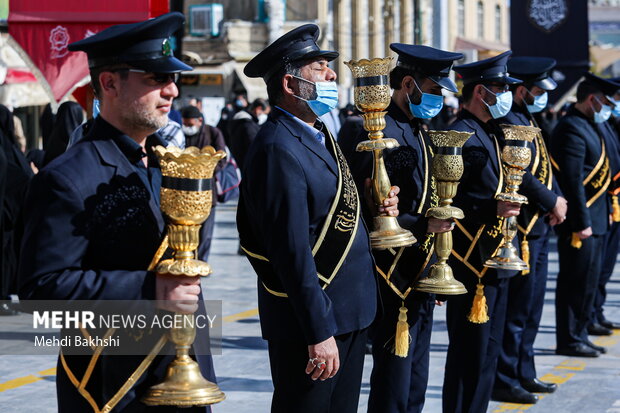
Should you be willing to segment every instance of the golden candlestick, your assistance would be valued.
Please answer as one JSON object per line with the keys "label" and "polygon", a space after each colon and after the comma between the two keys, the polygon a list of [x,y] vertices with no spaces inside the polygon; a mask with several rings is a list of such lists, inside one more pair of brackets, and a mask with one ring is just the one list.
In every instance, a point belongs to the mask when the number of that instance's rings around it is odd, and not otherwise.
{"label": "golden candlestick", "polygon": [[[464,169],[462,154],[462,147],[473,133],[454,131],[428,131],[429,137],[437,149],[432,161],[432,173],[437,183],[437,193],[440,199],[438,207],[429,208],[425,216],[443,220],[464,218],[463,210],[451,205],[456,194],[458,185]],[[437,294],[450,295],[466,294],[467,290],[464,285],[453,277],[452,269],[447,263],[451,252],[453,243],[451,231],[435,234],[434,249],[438,259],[437,263],[433,264],[429,276],[418,281],[414,288],[418,291]]]}
{"label": "golden candlestick", "polygon": [[[363,112],[362,116],[365,130],[369,132],[369,140],[361,142],[357,145],[356,151],[373,151],[372,193],[373,200],[377,206],[382,206],[385,199],[389,197],[391,186],[384,163],[383,150],[398,147],[398,143],[395,139],[385,138],[382,131],[386,125],[385,121],[386,109],[389,105],[391,98],[388,76],[392,57],[384,58],[364,59],[356,61],[352,60],[345,63],[352,72],[355,81],[354,92],[354,100],[357,108]],[[371,248],[380,249],[394,248],[412,245],[417,241],[411,232],[400,227],[397,218],[384,214],[372,218],[374,230],[370,234]]]}
{"label": "golden candlestick", "polygon": [[[225,152],[217,151],[209,145],[201,150],[195,147],[190,147],[184,150],[174,147],[166,148],[158,146],[153,149],[159,159],[162,173],[161,208],[168,219],[168,237],[170,246],[174,251],[174,258],[161,261],[156,268],[156,273],[191,276],[206,276],[212,272],[207,263],[193,258],[199,243],[199,232],[201,225],[210,215],[213,195],[211,187],[213,173],[218,161],[226,156]],[[184,327],[170,329],[169,338],[175,344],[176,358],[168,367],[164,381],[150,388],[141,401],[150,406],[167,405],[184,407],[210,405],[225,400],[225,395],[217,385],[207,380],[202,376],[198,363],[190,357],[189,352],[196,335],[192,314],[183,314]]]}
{"label": "golden candlestick", "polygon": [[[527,204],[527,197],[517,193],[527,168],[531,161],[531,150],[528,145],[540,131],[539,128],[528,126],[501,124],[505,137],[505,145],[502,151],[501,157],[505,174],[506,185],[503,193],[498,194],[495,198],[500,201]],[[510,217],[505,219],[502,227],[503,241],[496,253],[484,263],[486,267],[505,270],[516,270],[521,271],[529,269],[529,265],[518,256],[516,248],[512,245],[512,241],[516,235],[518,230],[516,217]]]}

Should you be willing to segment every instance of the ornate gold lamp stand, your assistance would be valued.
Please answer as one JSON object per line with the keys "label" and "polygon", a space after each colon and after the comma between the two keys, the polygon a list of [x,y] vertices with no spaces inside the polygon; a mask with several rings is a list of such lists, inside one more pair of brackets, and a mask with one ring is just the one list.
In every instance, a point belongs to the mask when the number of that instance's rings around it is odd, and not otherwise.
{"label": "ornate gold lamp stand", "polygon": [[[426,216],[443,220],[464,218],[463,211],[451,205],[456,194],[458,185],[464,169],[462,154],[462,147],[472,134],[468,132],[448,131],[428,131],[429,137],[437,149],[432,165],[432,173],[437,182],[437,192],[440,199],[440,206],[427,209]],[[429,276],[417,282],[415,289],[423,292],[447,295],[454,295],[465,294],[467,291],[463,284],[454,278],[451,267],[447,263],[453,246],[452,231],[435,234],[434,248],[439,262],[432,265]]]}
{"label": "ornate gold lamp stand", "polygon": [[[355,83],[354,90],[354,100],[358,109],[363,112],[364,127],[369,133],[369,140],[361,142],[357,145],[356,151],[373,151],[372,193],[375,204],[381,206],[384,200],[388,198],[391,186],[385,167],[382,150],[400,146],[395,139],[385,138],[382,131],[386,125],[385,121],[386,109],[389,105],[391,97],[388,76],[392,57],[387,57],[344,62],[352,72]],[[378,249],[394,248],[412,245],[417,241],[411,232],[400,227],[396,217],[382,214],[373,218],[374,231],[370,233],[371,248]]]}
{"label": "ornate gold lamp stand", "polygon": [[[526,169],[529,165],[531,160],[531,150],[527,144],[533,140],[540,129],[536,127],[501,124],[506,140],[501,156],[504,169],[506,183],[504,192],[499,194],[495,197],[497,200],[522,204],[527,204],[527,197],[517,193]],[[498,269],[523,271],[528,269],[529,265],[518,256],[516,249],[511,243],[517,233],[517,217],[510,217],[505,219],[502,227],[503,241],[496,253],[484,263],[486,267]]]}
{"label": "ornate gold lamp stand", "polygon": [[[209,216],[212,203],[211,179],[217,162],[227,156],[221,151],[216,152],[213,147],[208,146],[200,150],[194,146],[184,150],[174,147],[167,149],[158,145],[154,150],[160,161],[162,173],[161,208],[168,219],[168,235],[170,247],[174,250],[174,258],[161,261],[156,268],[156,272],[176,275],[195,276],[211,274],[211,269],[207,263],[193,258],[199,243],[199,232],[201,225]],[[169,338],[176,345],[176,358],[168,367],[164,381],[150,388],[142,402],[148,405],[167,405],[185,407],[215,404],[225,399],[225,395],[217,385],[205,379],[201,373],[197,362],[190,357],[189,352],[196,335],[193,314],[185,314],[183,327],[170,329]]]}

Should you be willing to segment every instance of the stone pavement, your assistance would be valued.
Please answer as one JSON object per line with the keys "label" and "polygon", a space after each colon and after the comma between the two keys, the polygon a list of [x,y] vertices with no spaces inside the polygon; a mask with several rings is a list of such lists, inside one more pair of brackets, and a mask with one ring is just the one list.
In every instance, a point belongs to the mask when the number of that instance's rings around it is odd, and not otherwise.
{"label": "stone pavement", "polygon": [[[223,336],[223,355],[213,357],[221,389],[227,394],[227,400],[213,407],[214,413],[268,413],[272,391],[266,345],[261,338],[257,312],[256,279],[246,259],[237,255],[238,241],[235,223],[235,205],[222,205],[217,208],[215,237],[210,263],[214,269],[213,277],[203,280],[203,289],[207,299],[222,300],[224,317]],[[620,413],[620,330],[612,336],[593,340],[596,344],[608,346],[608,353],[596,359],[569,358],[555,355],[554,302],[555,277],[558,270],[557,253],[552,253],[550,259],[550,276],[541,329],[536,342],[537,365],[540,378],[560,384],[557,393],[543,397],[535,406],[491,403],[488,412],[565,412],[570,413],[587,412]],[[55,391],[55,374],[56,356],[16,356],[0,355],[0,413],[35,412],[39,413],[56,412]],[[431,370],[425,412],[441,412],[441,390],[446,351],[448,342],[445,320],[445,308],[436,308],[431,350]],[[620,320],[620,274],[615,273],[609,286],[609,295],[605,314],[612,320]],[[2,317],[0,321],[0,340],[12,340],[15,347],[33,338],[28,332],[11,330],[11,317]],[[369,382],[372,360],[367,355],[361,392],[359,412],[365,412],[369,389]]]}

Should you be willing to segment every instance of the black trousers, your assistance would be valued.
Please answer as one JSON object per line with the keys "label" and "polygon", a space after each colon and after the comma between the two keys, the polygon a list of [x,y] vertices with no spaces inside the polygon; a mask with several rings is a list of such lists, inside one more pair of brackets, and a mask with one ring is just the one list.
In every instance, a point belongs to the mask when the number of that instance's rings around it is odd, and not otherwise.
{"label": "black trousers", "polygon": [[449,345],[447,354],[442,397],[444,413],[479,413],[486,412],[489,403],[494,382],[498,356],[501,348],[506,312],[508,284],[509,278],[498,278],[494,270],[489,270],[483,278],[484,288],[490,321],[482,324],[471,323],[467,318],[471,308],[476,289],[477,277],[460,263],[455,260],[450,263],[457,279],[465,284],[467,294],[453,296],[447,302],[447,323],[449,338]]}
{"label": "black trousers", "polygon": [[407,300],[409,330],[411,338],[407,357],[398,357],[392,351],[401,301],[397,300],[384,301],[384,317],[377,321],[371,328],[371,336],[373,356],[373,368],[370,381],[369,413],[421,413],[424,405],[429,372],[429,353],[433,319],[434,297],[424,293],[414,293]]}
{"label": "black trousers", "polygon": [[530,273],[525,275],[519,274],[509,279],[508,300],[502,350],[499,357],[495,388],[508,388],[520,385],[520,381],[537,378],[534,360],[534,341],[538,331],[543,310],[548,270],[548,263],[549,237],[546,233],[543,237],[528,239],[530,254]]}
{"label": "black trousers", "polygon": [[564,349],[574,347],[587,340],[587,327],[591,320],[594,301],[600,274],[604,239],[604,235],[594,235],[582,241],[582,246],[578,249],[570,246],[571,234],[563,231],[558,236],[558,248],[560,264],[560,268],[557,279],[556,296],[556,347]]}
{"label": "black trousers", "polygon": [[602,260],[601,271],[598,282],[597,290],[594,303],[594,312],[592,322],[600,322],[606,319],[603,314],[603,307],[607,295],[606,286],[610,279],[613,273],[620,246],[620,223],[614,222],[609,230],[604,237],[603,255]]}
{"label": "black trousers", "polygon": [[271,413],[356,413],[358,409],[359,398],[367,337],[367,329],[335,337],[339,352],[340,362],[340,368],[337,374],[331,379],[313,381],[309,375],[304,372],[309,359],[307,346],[303,341],[281,340],[269,340],[268,344],[272,378],[274,389],[271,409]]}

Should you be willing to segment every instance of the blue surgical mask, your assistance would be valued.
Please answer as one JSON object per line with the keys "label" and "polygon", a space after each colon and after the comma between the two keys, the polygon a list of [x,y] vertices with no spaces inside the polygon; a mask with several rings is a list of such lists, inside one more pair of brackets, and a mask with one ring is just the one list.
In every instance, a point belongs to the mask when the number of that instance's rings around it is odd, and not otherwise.
{"label": "blue surgical mask", "polygon": [[496,104],[492,105],[487,104],[483,99],[483,102],[488,108],[493,119],[498,119],[503,117],[507,115],[510,110],[512,106],[513,99],[512,92],[508,91],[500,93],[495,93],[491,91],[483,85],[485,89],[496,97]]}
{"label": "blue surgical mask", "polygon": [[613,99],[609,98],[607,98],[611,100],[610,101],[614,102],[614,106],[612,109],[612,113],[614,117],[620,117],[620,100],[617,101]]}
{"label": "blue surgical mask", "polygon": [[542,94],[538,96],[533,96],[530,91],[528,89],[528,93],[534,98],[534,100],[533,104],[526,104],[527,108],[530,113],[536,113],[540,112],[546,108],[548,101],[548,94],[546,91]]}
{"label": "blue surgical mask", "polygon": [[296,78],[305,81],[314,85],[316,92],[316,99],[311,100],[307,100],[295,95],[298,99],[306,101],[311,110],[319,117],[330,112],[337,107],[338,101],[338,90],[336,82],[312,82],[297,76],[293,76]]}
{"label": "blue surgical mask", "polygon": [[95,118],[99,115],[100,111],[100,104],[98,99],[94,99],[93,102],[92,108],[92,112],[93,118]]}
{"label": "blue surgical mask", "polygon": [[597,101],[601,104],[601,108],[598,112],[594,111],[594,122],[597,123],[602,123],[607,121],[610,117],[612,113],[612,109],[610,106],[603,104],[597,97]]}
{"label": "blue surgical mask", "polygon": [[407,96],[408,102],[411,113],[414,117],[424,119],[429,119],[435,117],[441,110],[443,106],[443,95],[436,95],[422,92],[414,79],[414,83],[416,87],[421,94],[421,99],[420,104],[412,104],[408,93]]}

